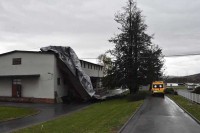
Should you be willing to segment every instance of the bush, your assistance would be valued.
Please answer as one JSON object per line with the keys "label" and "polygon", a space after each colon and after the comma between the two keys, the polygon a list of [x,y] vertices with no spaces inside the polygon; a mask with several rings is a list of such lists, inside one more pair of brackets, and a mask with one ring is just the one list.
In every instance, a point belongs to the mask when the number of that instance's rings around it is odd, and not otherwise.
{"label": "bush", "polygon": [[200,86],[194,89],[196,90],[192,91],[197,94],[200,94]]}
{"label": "bush", "polygon": [[174,91],[174,95],[178,95],[177,91]]}
{"label": "bush", "polygon": [[164,94],[175,94],[175,92],[173,88],[166,88],[164,92],[166,93]]}
{"label": "bush", "polygon": [[150,95],[150,92],[148,91],[140,91],[135,94],[131,94],[128,96],[128,100],[131,101],[136,101],[143,100],[147,97],[146,96]]}

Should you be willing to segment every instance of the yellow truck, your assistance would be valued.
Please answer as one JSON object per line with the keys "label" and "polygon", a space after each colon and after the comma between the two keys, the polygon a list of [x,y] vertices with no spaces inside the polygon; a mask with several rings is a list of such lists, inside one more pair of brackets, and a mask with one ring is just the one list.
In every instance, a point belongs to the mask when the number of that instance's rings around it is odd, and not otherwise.
{"label": "yellow truck", "polygon": [[161,94],[164,98],[164,95],[165,85],[163,81],[155,81],[151,83],[153,84],[152,85],[151,92],[152,90],[152,95],[157,94]]}

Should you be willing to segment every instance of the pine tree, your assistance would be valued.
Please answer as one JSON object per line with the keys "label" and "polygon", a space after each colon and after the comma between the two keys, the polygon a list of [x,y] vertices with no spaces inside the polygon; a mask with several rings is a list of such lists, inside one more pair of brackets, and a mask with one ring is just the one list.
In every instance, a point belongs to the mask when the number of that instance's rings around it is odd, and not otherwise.
{"label": "pine tree", "polygon": [[162,53],[162,49],[159,48],[158,45],[154,46],[155,47],[149,48],[142,53],[142,55],[143,59],[140,61],[139,74],[139,80],[141,85],[146,85],[150,84],[154,81],[156,81],[161,80],[161,79],[163,75],[162,69],[164,64],[164,59]]}
{"label": "pine tree", "polygon": [[146,33],[147,26],[144,22],[144,18],[141,14],[141,10],[138,9],[135,2],[132,0],[128,0],[127,5],[123,8],[123,12],[121,13],[116,14],[115,19],[115,21],[121,25],[121,27],[117,28],[122,32],[110,39],[110,42],[114,43],[115,47],[113,51],[112,49],[112,54],[116,57],[115,63],[115,67],[113,67],[111,75],[114,75],[114,81],[116,78],[119,82],[116,83],[127,86],[130,90],[131,93],[135,93],[138,91],[139,87],[138,75],[140,63],[140,61],[144,59],[140,58],[143,52],[150,46],[152,37]]}
{"label": "pine tree", "polygon": [[136,3],[132,0],[128,0],[127,5],[123,8],[123,12],[115,15],[115,21],[121,25],[121,27],[119,27],[120,33],[116,35],[112,38],[109,41],[115,44],[115,48],[110,52],[115,58],[114,62],[111,68],[107,69],[107,74],[103,81],[104,85],[110,88],[119,87],[128,87],[131,93],[135,93],[139,90],[139,85],[151,84],[153,81],[158,80],[162,77],[162,69],[164,62],[162,53],[162,49],[157,46],[153,48],[150,48],[152,37],[146,33],[147,26],[144,22],[144,18],[141,14],[141,10],[138,9]]}

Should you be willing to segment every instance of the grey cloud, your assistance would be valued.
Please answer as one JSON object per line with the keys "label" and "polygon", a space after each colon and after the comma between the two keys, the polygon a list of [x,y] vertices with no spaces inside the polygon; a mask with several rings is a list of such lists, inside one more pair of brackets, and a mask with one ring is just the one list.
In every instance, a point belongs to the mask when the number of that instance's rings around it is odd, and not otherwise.
{"label": "grey cloud", "polygon": [[[79,57],[96,57],[100,54],[113,47],[108,41],[114,34],[118,32],[117,28],[119,25],[114,20],[114,14],[124,6],[127,0],[83,0],[85,1],[77,0],[4,0],[0,0],[0,52],[4,52],[15,49],[34,50],[39,50],[39,48],[48,45],[59,45],[70,46],[75,49]],[[152,34],[155,33],[155,39],[152,41],[157,44],[162,48],[165,55],[192,53],[198,53],[200,48],[200,25],[200,1],[198,0],[138,0],[138,5],[143,11],[142,13],[145,17],[146,22],[148,26],[148,33]],[[191,67],[180,58],[176,58],[172,59],[167,59],[166,66],[168,66],[168,72],[171,73],[178,71],[178,67],[180,71],[185,69]],[[194,63],[200,63],[198,57],[186,59],[183,59]],[[197,68],[193,68],[194,72],[199,72]],[[177,66],[182,63],[183,67]],[[172,63],[174,62],[180,62],[178,63]]]}
{"label": "grey cloud", "polygon": [[[91,56],[96,57],[100,54],[106,51],[110,46],[107,40],[112,36],[117,28],[117,24],[113,20],[115,12],[121,8],[122,1],[116,1],[112,4],[108,4],[107,0],[101,0],[101,3],[97,0],[86,0],[82,1],[78,0],[58,0],[60,1],[52,0],[53,1],[45,0],[42,1],[38,0],[4,0],[0,2],[0,43],[4,45],[0,46],[1,50],[0,52],[3,52],[16,49],[33,49],[41,47],[45,45],[61,45],[70,46],[78,50],[75,50],[83,57],[89,57]],[[98,51],[95,49],[98,48]]]}
{"label": "grey cloud", "polygon": [[163,0],[159,0],[149,1],[141,0],[138,5],[142,8],[144,15],[148,17],[146,17],[146,21],[149,27],[149,32],[151,33],[155,33],[155,39],[158,44],[163,48],[164,54],[169,55],[169,54],[180,53],[191,53],[195,51],[200,48],[199,44],[200,28],[199,24],[200,22],[200,10],[199,5],[200,7],[200,1],[196,0],[192,1],[188,0],[175,0],[171,1]]}
{"label": "grey cloud", "polygon": [[[73,34],[86,33],[93,33],[97,32],[102,33],[109,30],[110,22],[114,17],[113,11],[108,8],[108,6],[103,5],[107,2],[87,1],[66,1],[58,2],[54,5],[47,2],[46,3],[39,1],[34,1],[22,3],[6,2],[5,1],[0,4],[4,6],[1,9],[1,13],[5,15],[0,16],[1,24],[1,31],[29,34],[45,34],[57,32],[62,33],[69,33]],[[109,13],[111,12],[113,16]]]}

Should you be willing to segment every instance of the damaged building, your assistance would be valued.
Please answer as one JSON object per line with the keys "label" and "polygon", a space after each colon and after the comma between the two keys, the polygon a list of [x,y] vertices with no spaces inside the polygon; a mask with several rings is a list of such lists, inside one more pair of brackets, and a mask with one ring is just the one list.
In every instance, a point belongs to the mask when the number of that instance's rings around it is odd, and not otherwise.
{"label": "damaged building", "polygon": [[1,54],[0,55],[0,101],[30,102],[37,103],[58,103],[68,101],[85,101],[90,99],[95,96],[95,90],[101,88],[101,79],[103,76],[103,66],[85,61],[79,60],[74,51],[70,47],[52,46],[41,48],[41,51],[13,51]]}

